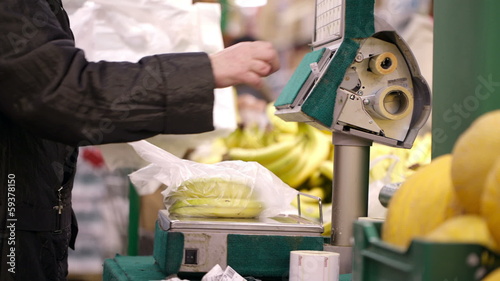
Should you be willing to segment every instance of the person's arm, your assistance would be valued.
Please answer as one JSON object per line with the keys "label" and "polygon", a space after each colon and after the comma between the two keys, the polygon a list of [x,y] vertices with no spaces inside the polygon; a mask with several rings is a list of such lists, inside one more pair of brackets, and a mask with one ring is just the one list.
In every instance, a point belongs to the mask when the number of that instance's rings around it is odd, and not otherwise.
{"label": "person's arm", "polygon": [[0,8],[0,113],[36,134],[48,139],[73,145],[84,145],[132,141],[153,136],[160,133],[197,133],[212,130],[213,90],[216,86],[209,56],[203,53],[167,54],[145,57],[137,63],[121,62],[88,62],[82,51],[76,48],[70,35],[62,29],[46,2],[37,0],[1,0]]}

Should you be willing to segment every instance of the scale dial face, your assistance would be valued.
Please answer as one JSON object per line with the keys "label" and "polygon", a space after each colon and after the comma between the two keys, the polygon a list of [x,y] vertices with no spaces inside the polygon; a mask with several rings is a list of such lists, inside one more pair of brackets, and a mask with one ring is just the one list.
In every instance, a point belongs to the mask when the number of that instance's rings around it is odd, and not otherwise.
{"label": "scale dial face", "polygon": [[322,44],[340,39],[341,39],[343,35],[344,23],[344,0],[316,0],[315,23],[314,40],[314,45]]}

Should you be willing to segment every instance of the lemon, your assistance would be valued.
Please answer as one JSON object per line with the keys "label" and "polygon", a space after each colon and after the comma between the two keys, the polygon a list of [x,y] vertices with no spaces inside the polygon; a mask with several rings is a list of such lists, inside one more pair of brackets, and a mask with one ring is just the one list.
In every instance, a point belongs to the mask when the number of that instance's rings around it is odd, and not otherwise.
{"label": "lemon", "polygon": [[488,225],[490,231],[497,243],[500,247],[500,156],[495,163],[493,167],[486,178],[482,197],[481,208],[481,215],[485,218]]}
{"label": "lemon", "polygon": [[452,150],[453,159],[452,166],[452,179],[458,197],[465,209],[469,213],[476,214],[480,214],[480,203],[485,179],[488,173],[495,161],[500,155],[500,110],[495,110],[482,115],[471,124],[459,137]]}
{"label": "lemon", "polygon": [[482,245],[490,249],[496,249],[497,245],[490,232],[489,231],[487,224],[484,218],[478,215],[460,215],[462,216],[453,217],[446,221],[426,236],[425,239],[429,241],[437,242],[465,243]]}
{"label": "lemon", "polygon": [[447,154],[436,158],[429,164],[420,168],[413,174],[409,176],[392,197],[388,207],[386,220],[383,225],[382,239],[391,244],[403,248],[407,248],[413,238],[425,236],[439,226],[446,220],[461,213],[461,207],[458,203],[451,180],[451,170],[452,154]]}

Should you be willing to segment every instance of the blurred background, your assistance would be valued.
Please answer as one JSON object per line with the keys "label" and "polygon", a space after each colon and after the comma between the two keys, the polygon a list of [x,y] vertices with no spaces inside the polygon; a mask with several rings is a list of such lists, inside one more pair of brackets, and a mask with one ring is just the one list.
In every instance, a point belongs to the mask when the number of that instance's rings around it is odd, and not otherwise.
{"label": "blurred background", "polygon": [[[157,0],[153,1],[109,0],[86,1],[82,0],[68,0],[62,2],[69,15],[77,46],[85,51],[89,60],[118,60],[137,61],[141,56],[163,52],[202,51],[213,52],[241,41],[265,40],[271,42],[278,49],[281,62],[281,69],[267,78],[264,89],[258,90],[245,85],[238,85],[227,95],[226,104],[234,105],[234,112],[231,108],[224,113],[233,120],[220,126],[215,134],[200,137],[187,144],[177,139],[158,138],[151,141],[179,157],[207,163],[223,161],[228,148],[228,141],[239,130],[253,128],[250,134],[257,138],[261,138],[272,131],[268,105],[276,99],[305,54],[309,52],[314,26],[315,0]],[[73,206],[79,221],[80,230],[76,245],[76,251],[71,251],[69,259],[70,280],[101,280],[103,260],[117,255],[152,255],[154,224],[158,210],[163,208],[161,190],[149,195],[137,195],[127,178],[130,172],[145,165],[128,147],[112,146],[82,147],[74,189]],[[424,76],[432,88],[433,13],[431,0],[376,0],[376,15],[394,27],[410,46],[415,55]],[[407,159],[416,156],[409,151],[383,150],[372,147],[372,159],[377,158],[377,167],[373,166],[370,183],[401,182],[411,171]],[[417,162],[423,164],[430,160],[430,141],[419,147],[420,158]],[[429,138],[431,121],[421,133]],[[391,162],[395,157],[383,158],[384,155],[397,155],[398,163]],[[323,180],[328,197],[328,180]],[[257,146],[266,146],[261,139]]]}

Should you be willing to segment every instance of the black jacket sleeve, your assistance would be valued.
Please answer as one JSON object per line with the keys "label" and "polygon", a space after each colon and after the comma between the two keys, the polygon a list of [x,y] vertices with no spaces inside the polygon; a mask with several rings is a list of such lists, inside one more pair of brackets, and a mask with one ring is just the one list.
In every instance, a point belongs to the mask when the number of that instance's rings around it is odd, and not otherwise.
{"label": "black jacket sleeve", "polygon": [[181,134],[198,133],[213,130],[213,121],[212,117],[214,80],[209,57],[204,53],[165,54],[145,57],[138,62],[87,62],[83,51],[75,47],[70,31],[64,29],[45,0],[1,0],[0,5],[0,109],[1,113],[28,130],[47,139],[71,145],[88,145],[139,140],[159,134]]}

